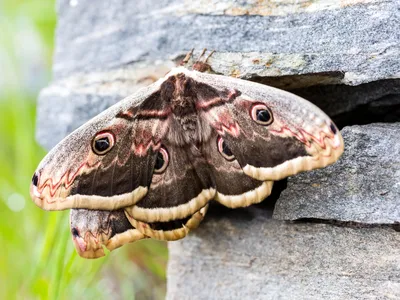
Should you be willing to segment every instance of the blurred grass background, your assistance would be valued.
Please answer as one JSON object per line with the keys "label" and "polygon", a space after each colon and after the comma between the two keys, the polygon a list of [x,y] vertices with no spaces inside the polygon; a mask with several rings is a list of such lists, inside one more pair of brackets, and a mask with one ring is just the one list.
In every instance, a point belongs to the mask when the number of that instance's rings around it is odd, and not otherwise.
{"label": "blurred grass background", "polygon": [[41,88],[47,85],[51,78],[51,64],[54,42],[54,31],[56,23],[55,6],[54,0],[0,0],[0,167],[0,299],[68,299],[72,298],[101,299],[163,299],[165,294],[165,267],[167,259],[167,251],[164,243],[150,240],[136,242],[110,253],[106,257],[95,260],[86,260],[79,257],[76,253],[71,240],[69,228],[69,212],[45,212],[36,207],[29,197],[29,186],[32,174],[45,152],[35,141],[35,117],[36,99]]}

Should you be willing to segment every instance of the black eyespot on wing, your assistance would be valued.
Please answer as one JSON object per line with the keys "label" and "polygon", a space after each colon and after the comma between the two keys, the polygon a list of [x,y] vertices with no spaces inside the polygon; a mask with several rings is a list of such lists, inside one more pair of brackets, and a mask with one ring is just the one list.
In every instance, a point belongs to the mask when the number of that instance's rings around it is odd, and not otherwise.
{"label": "black eyespot on wing", "polygon": [[78,229],[74,227],[71,229],[71,233],[73,237],[79,237],[80,236],[79,233]]}
{"label": "black eyespot on wing", "polygon": [[220,153],[226,160],[231,161],[235,159],[235,157],[230,149],[224,140],[219,136],[217,139],[217,148]]}
{"label": "black eyespot on wing", "polygon": [[269,122],[271,118],[271,116],[268,110],[258,110],[256,111],[257,119],[258,121],[263,122]]}
{"label": "black eyespot on wing", "polygon": [[335,134],[337,133],[337,129],[335,125],[332,123],[331,122],[330,127],[331,131]]}
{"label": "black eyespot on wing", "polygon": [[98,152],[102,152],[107,150],[109,148],[110,144],[110,142],[108,138],[106,137],[99,139],[95,141],[95,148]]}
{"label": "black eyespot on wing", "polygon": [[222,151],[225,155],[231,157],[229,156],[233,156],[233,155],[230,149],[226,144],[224,140],[222,146]]}
{"label": "black eyespot on wing", "polygon": [[98,155],[103,155],[110,151],[114,145],[115,143],[115,139],[113,134],[109,132],[101,132],[97,133],[93,140],[92,145],[92,151]]}
{"label": "black eyespot on wing", "polygon": [[162,147],[161,147],[157,155],[156,162],[155,161],[154,171],[156,174],[160,174],[164,172],[168,165],[169,161],[169,156],[167,151],[166,148]]}
{"label": "black eyespot on wing", "polygon": [[158,153],[156,160],[155,167],[154,166],[155,170],[157,170],[161,169],[164,165],[165,162],[163,157],[161,153]]}
{"label": "black eyespot on wing", "polygon": [[32,178],[32,184],[37,187],[38,183],[39,177],[36,172],[35,172]]}
{"label": "black eyespot on wing", "polygon": [[257,103],[253,105],[251,109],[250,114],[253,120],[257,123],[264,126],[269,125],[273,122],[273,116],[272,112],[265,104]]}

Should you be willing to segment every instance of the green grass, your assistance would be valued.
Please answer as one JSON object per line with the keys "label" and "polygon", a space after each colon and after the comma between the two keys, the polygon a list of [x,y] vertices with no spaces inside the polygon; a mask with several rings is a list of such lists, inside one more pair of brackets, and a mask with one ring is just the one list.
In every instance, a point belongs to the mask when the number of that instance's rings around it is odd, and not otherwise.
{"label": "green grass", "polygon": [[30,64],[36,65],[30,59],[39,59],[36,55],[21,58],[20,46],[29,49],[30,44],[20,45],[23,40],[36,41],[40,46],[40,72],[33,72],[34,76],[40,73],[43,79],[42,85],[46,84],[50,76],[51,54],[53,50],[55,15],[53,10],[54,2],[49,0],[13,1],[9,0],[5,2],[0,0],[0,22],[2,34],[0,38],[0,64],[2,71],[0,84],[0,299],[65,299],[76,298],[99,299],[120,298],[124,299],[163,298],[165,291],[165,268],[167,257],[165,243],[149,240],[137,242],[112,252],[104,258],[93,260],[82,259],[76,253],[70,236],[69,221],[69,212],[45,212],[34,205],[29,196],[29,186],[32,174],[45,152],[35,141],[35,123],[36,97],[41,86],[26,74]]}

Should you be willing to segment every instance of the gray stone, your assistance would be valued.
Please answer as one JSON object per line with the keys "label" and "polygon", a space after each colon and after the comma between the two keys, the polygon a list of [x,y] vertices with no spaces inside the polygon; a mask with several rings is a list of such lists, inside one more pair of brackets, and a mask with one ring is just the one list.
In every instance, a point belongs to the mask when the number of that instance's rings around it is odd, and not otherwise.
{"label": "gray stone", "polygon": [[337,163],[324,169],[303,173],[288,179],[287,187],[281,194],[274,211],[274,218],[284,220],[295,220],[305,218],[312,218],[330,220],[358,222],[365,224],[395,224],[400,222],[400,123],[392,124],[373,124],[362,126],[345,127],[342,131],[345,143],[345,150],[343,155]]}
{"label": "gray stone", "polygon": [[167,299],[330,299],[400,299],[400,233],[390,228],[350,228],[321,224],[293,224],[271,219],[265,209],[258,207],[251,208],[232,211],[226,210],[213,215],[199,228],[183,240],[169,243],[169,258],[167,288]]}
{"label": "gray stone", "polygon": [[[395,98],[396,97],[400,99],[400,79],[396,79],[392,80],[383,80],[362,84],[357,86],[337,85],[321,85],[298,89],[288,89],[292,92],[314,103],[315,104],[331,116],[337,116],[344,113],[349,112],[361,106],[370,104],[375,107],[388,106],[387,101],[388,103],[387,97]],[[353,114],[353,120],[347,120],[347,124],[357,124],[357,120]],[[390,106],[394,106],[397,101],[391,101]]]}
{"label": "gray stone", "polygon": [[[255,1],[224,1],[215,12],[210,10],[212,1],[202,1],[196,4],[177,0],[117,1],[97,1],[95,6],[89,2],[77,0],[60,0],[58,6],[59,16],[58,37],[54,68],[56,78],[67,76],[72,73],[108,69],[138,61],[149,60],[169,59],[171,55],[182,54],[192,48],[200,49],[205,48],[218,50],[211,62],[217,72],[246,78],[250,78],[256,75],[264,77],[332,72],[344,72],[343,76],[339,80],[348,84],[358,84],[383,79],[399,77],[400,63],[398,59],[399,52],[400,28],[397,16],[400,3],[396,1],[371,0],[364,3],[357,1],[348,1],[344,7],[342,1],[331,1],[333,5],[327,5],[322,1],[316,1],[311,9],[311,3],[306,2],[288,9],[287,5],[277,2],[275,10],[266,10],[265,4]],[[310,9],[304,9],[308,5]]]}

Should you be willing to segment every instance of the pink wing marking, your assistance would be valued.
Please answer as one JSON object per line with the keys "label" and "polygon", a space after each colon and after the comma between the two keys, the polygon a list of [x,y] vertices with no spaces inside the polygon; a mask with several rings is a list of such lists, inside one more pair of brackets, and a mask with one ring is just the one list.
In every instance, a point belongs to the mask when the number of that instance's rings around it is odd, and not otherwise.
{"label": "pink wing marking", "polygon": [[[308,140],[310,139],[317,143],[322,149],[326,149],[326,145],[325,138],[327,137],[333,140],[334,136],[335,135],[329,135],[324,131],[320,131],[319,133],[319,137],[313,135],[303,129],[297,127],[298,133],[295,132],[286,126],[282,126],[279,130],[270,130],[271,133],[282,134],[286,132],[288,132],[309,148],[311,147],[311,142]],[[339,148],[340,145],[338,145],[333,148],[335,149]]]}
{"label": "pink wing marking", "polygon": [[[240,134],[240,127],[238,123],[234,120],[230,113],[231,112],[225,111],[219,113],[210,111],[206,113],[207,120],[208,119],[210,123],[210,124],[219,134],[223,136],[227,133],[237,138]],[[212,116],[209,115],[211,112]]]}
{"label": "pink wing marking", "polygon": [[166,108],[168,109],[160,110],[138,110],[140,109],[135,110],[129,109],[125,111],[119,112],[116,116],[116,117],[125,119],[130,120],[138,119],[143,118],[167,118],[172,112],[171,108]]}
{"label": "pink wing marking", "polygon": [[[41,176],[39,176],[38,191],[40,193],[43,191],[46,186],[49,187],[51,197],[54,197],[55,193],[64,180],[64,185],[66,189],[68,189],[78,175],[82,168],[86,167],[88,168],[92,168],[97,167],[100,163],[100,161],[99,161],[91,165],[87,162],[82,163],[81,165],[74,174],[70,177],[70,174],[71,170],[67,170],[60,178],[57,183],[53,183],[53,179],[51,178],[46,179],[44,183],[41,186],[40,182]],[[53,203],[56,201],[46,201],[49,203]]]}

